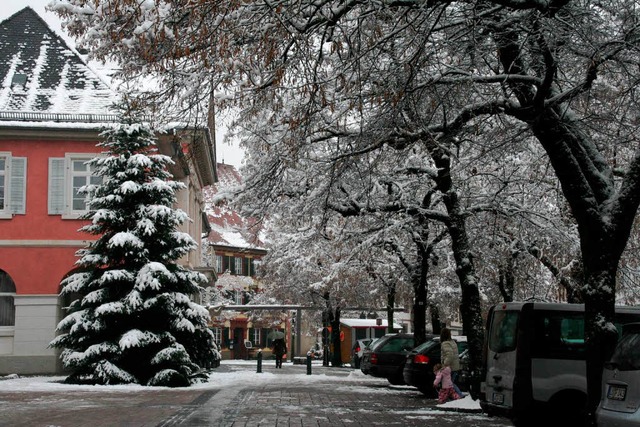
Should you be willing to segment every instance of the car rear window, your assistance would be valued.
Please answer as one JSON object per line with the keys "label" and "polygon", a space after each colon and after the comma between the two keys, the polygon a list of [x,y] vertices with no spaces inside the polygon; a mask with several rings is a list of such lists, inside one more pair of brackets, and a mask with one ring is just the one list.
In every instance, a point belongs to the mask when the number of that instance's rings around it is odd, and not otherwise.
{"label": "car rear window", "polygon": [[413,350],[419,353],[429,352],[430,351],[434,348],[439,348],[440,344],[440,343],[439,339],[435,340],[430,340],[423,343]]}
{"label": "car rear window", "polygon": [[390,340],[381,347],[376,347],[374,351],[385,352],[400,352],[408,348],[411,349],[414,347],[414,341],[413,337],[402,338],[401,337]]}
{"label": "car rear window", "polygon": [[388,338],[383,338],[385,337],[378,339],[371,344],[369,346],[370,349],[375,350],[376,350],[390,339]]}
{"label": "car rear window", "polygon": [[615,349],[609,365],[611,365],[621,371],[640,370],[640,351],[637,350],[640,348],[640,328],[635,327],[629,331],[625,329],[622,336]]}
{"label": "car rear window", "polygon": [[517,311],[494,311],[489,333],[489,348],[496,353],[509,352],[515,350],[517,333],[517,325],[519,314]]}

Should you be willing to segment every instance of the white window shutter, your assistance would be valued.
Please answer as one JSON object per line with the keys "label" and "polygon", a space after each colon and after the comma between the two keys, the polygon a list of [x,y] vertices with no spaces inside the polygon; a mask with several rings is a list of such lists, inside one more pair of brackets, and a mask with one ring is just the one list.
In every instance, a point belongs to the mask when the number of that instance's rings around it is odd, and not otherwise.
{"label": "white window shutter", "polygon": [[26,187],[27,157],[11,157],[9,187],[9,209],[12,214],[25,214],[26,206]]}
{"label": "white window shutter", "polygon": [[53,215],[61,215],[64,213],[65,197],[65,158],[49,158],[48,196],[48,214]]}

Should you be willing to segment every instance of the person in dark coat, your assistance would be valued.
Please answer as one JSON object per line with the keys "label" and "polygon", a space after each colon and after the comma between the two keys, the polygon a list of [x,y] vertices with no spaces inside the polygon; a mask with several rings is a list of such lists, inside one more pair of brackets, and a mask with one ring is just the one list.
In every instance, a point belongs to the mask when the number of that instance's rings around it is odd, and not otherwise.
{"label": "person in dark coat", "polygon": [[276,368],[282,368],[282,360],[284,355],[286,354],[287,350],[286,344],[284,338],[280,338],[273,341],[273,353],[275,356],[276,364]]}

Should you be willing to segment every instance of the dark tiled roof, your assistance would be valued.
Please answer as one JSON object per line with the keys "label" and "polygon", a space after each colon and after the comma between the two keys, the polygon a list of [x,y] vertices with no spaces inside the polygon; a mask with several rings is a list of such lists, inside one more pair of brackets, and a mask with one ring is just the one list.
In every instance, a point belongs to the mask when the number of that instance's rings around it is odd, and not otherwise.
{"label": "dark tiled roof", "polygon": [[116,97],[107,84],[98,77],[68,46],[46,23],[33,9],[26,7],[0,23],[0,81],[2,85],[0,89],[0,111],[32,112],[74,114],[110,114],[108,107]]}

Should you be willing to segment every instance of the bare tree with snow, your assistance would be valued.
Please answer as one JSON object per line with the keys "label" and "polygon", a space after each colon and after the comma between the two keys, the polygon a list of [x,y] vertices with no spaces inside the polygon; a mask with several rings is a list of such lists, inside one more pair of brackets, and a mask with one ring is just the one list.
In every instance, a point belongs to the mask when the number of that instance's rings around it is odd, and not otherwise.
{"label": "bare tree with snow", "polygon": [[[586,305],[588,396],[587,414],[591,423],[599,399],[602,366],[616,338],[613,317],[618,266],[629,237],[640,200],[640,153],[638,149],[637,70],[640,53],[640,17],[636,0],[586,0],[392,1],[339,0],[275,2],[162,2],[62,0],[54,8],[68,20],[68,27],[98,58],[117,57],[128,77],[149,71],[156,72],[163,84],[160,96],[205,101],[214,89],[220,92],[219,105],[238,105],[244,110],[243,119],[263,122],[261,135],[280,157],[267,182],[276,184],[290,163],[299,161],[300,146],[331,140],[344,152],[333,159],[337,164],[349,155],[362,155],[386,147],[401,149],[411,145],[426,145],[439,168],[449,162],[460,143],[471,143],[497,128],[508,134],[515,127],[536,139],[546,152],[577,225],[585,280],[580,293]],[[460,196],[455,186],[440,185],[444,202],[455,208]],[[472,257],[457,258],[459,275],[472,265]],[[475,328],[480,324],[479,311],[470,315]]]}

